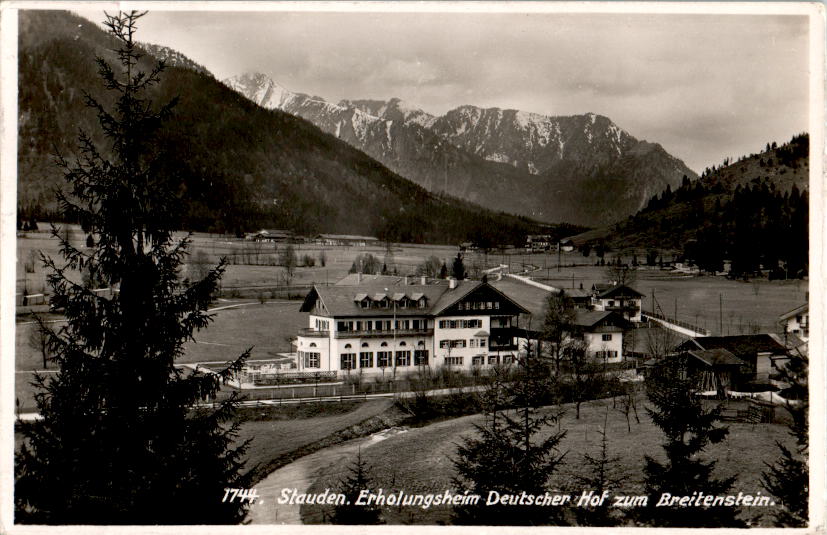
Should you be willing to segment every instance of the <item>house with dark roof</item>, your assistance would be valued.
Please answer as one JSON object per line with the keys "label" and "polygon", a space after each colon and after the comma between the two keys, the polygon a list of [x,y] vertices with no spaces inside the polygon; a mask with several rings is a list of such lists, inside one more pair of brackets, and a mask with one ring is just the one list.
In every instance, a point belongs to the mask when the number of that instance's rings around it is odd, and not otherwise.
{"label": "house with dark roof", "polygon": [[596,284],[593,287],[592,304],[593,310],[604,311],[612,311],[617,312],[629,321],[637,323],[642,321],[641,311],[643,294],[626,285],[610,285]]}
{"label": "house with dark roof", "polygon": [[370,236],[350,235],[328,234],[317,234],[314,239],[316,243],[320,245],[337,246],[341,245],[352,246],[359,246],[364,247],[368,245],[375,245],[379,243],[378,238]]}
{"label": "house with dark roof", "polygon": [[723,396],[727,391],[739,389],[742,375],[742,370],[745,366],[744,362],[726,349],[720,348],[714,349],[690,349],[678,354],[686,359],[688,371],[697,377],[699,390],[703,392],[715,392]]}
{"label": "house with dark roof", "polygon": [[520,333],[519,316],[529,311],[501,291],[486,283],[474,281],[440,280],[400,277],[358,276],[348,278],[347,283],[330,286],[314,286],[305,298],[300,310],[309,314],[309,326],[299,331],[296,343],[299,371],[382,373],[404,373],[414,371],[420,366],[449,366],[461,369],[510,363],[517,355]]}
{"label": "house with dark roof", "polygon": [[809,336],[809,307],[807,302],[783,314],[779,318],[779,323],[783,326],[785,334],[791,334],[796,336],[807,343]]}
{"label": "house with dark roof", "polygon": [[262,229],[255,233],[247,235],[247,238],[257,241],[263,241],[279,243],[284,243],[293,240],[293,233],[287,230],[271,229]]}
{"label": "house with dark roof", "polygon": [[619,362],[623,360],[623,333],[631,327],[628,321],[619,314],[612,311],[583,310],[576,309],[574,318],[571,337],[585,341],[588,355],[605,362]]}
{"label": "house with dark roof", "polygon": [[767,334],[720,336],[701,337],[690,339],[678,346],[678,351],[706,350],[721,349],[726,350],[737,358],[743,363],[742,372],[746,380],[758,383],[768,383],[771,375],[788,360],[787,349],[772,336]]}

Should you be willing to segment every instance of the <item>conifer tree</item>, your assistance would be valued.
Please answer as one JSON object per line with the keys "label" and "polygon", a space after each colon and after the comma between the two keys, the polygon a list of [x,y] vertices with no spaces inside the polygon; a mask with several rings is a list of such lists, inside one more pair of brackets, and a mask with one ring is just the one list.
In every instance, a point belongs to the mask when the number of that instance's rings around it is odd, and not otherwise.
{"label": "conifer tree", "polygon": [[[582,455],[582,466],[587,469],[583,475],[575,476],[575,479],[579,485],[578,489],[593,490],[595,495],[601,496],[605,490],[609,492],[620,487],[625,479],[625,474],[619,469],[621,458],[610,454],[607,431],[608,423],[608,406],[603,426],[598,431],[601,437],[599,454],[594,456],[587,453]],[[579,525],[603,527],[617,525],[620,519],[612,514],[611,500],[606,499],[602,505],[594,506],[578,507],[575,512]]]}
{"label": "conifer tree", "polygon": [[[116,56],[121,68],[113,69],[102,57],[96,60],[105,89],[115,96],[111,109],[86,94],[86,103],[97,115],[106,143],[97,147],[91,134],[80,133],[77,156],[70,161],[57,157],[68,184],[68,191],[57,196],[65,220],[78,221],[85,233],[94,237],[91,247],[77,249],[54,227],[52,236],[59,241],[64,265],[43,256],[53,297],[51,307],[63,311],[68,323],[57,332],[47,331],[50,354],[60,371],[47,378],[39,377],[36,399],[41,420],[20,424],[25,441],[16,458],[15,506],[17,522],[56,524],[201,524],[238,523],[245,517],[247,504],[223,500],[226,487],[243,488],[249,482],[241,473],[245,445],[233,445],[237,430],[233,420],[235,396],[212,404],[222,381],[241,366],[246,353],[216,374],[186,373],[173,364],[188,340],[211,321],[206,311],[223,270],[223,263],[195,282],[178,278],[189,240],[172,239],[177,208],[173,178],[157,172],[164,157],[153,144],[153,134],[171,116],[175,100],[157,109],[147,98],[147,92],[160,81],[163,62],[148,71],[141,70],[141,55],[134,39],[139,12],[107,14],[105,23],[117,44]],[[110,296],[94,292],[71,273],[83,270],[115,289]]]}
{"label": "conifer tree", "polygon": [[460,280],[464,280],[466,277],[466,272],[461,253],[458,253],[452,264],[452,275],[455,279]]}
{"label": "conifer tree", "polygon": [[362,458],[360,449],[354,462],[350,467],[348,476],[341,482],[337,492],[346,495],[346,503],[334,506],[331,519],[333,524],[354,525],[373,525],[381,523],[380,510],[376,505],[357,505],[357,501],[361,492],[365,490],[370,490],[372,483],[369,477],[369,470],[367,464]]}
{"label": "conifer tree", "polygon": [[548,397],[553,386],[549,384],[550,373],[546,366],[530,353],[518,361],[517,376],[509,382],[499,371],[483,396],[485,423],[475,426],[478,435],[466,437],[459,446],[454,464],[457,473],[454,482],[459,492],[467,490],[482,497],[478,504],[462,506],[454,509],[454,524],[497,525],[553,525],[561,522],[561,515],[557,508],[530,504],[507,504],[485,505],[490,491],[518,497],[543,495],[548,489],[549,482],[565,455],[558,450],[566,431],[548,432],[558,417],[550,412],[540,413],[537,409]]}
{"label": "conifer tree", "polygon": [[646,408],[653,422],[664,434],[663,448],[666,455],[666,461],[662,463],[645,454],[644,486],[649,498],[648,506],[636,509],[639,521],[647,525],[662,527],[741,527],[745,524],[737,518],[738,510],[732,507],[678,507],[656,506],[662,494],[668,493],[673,496],[692,496],[694,492],[702,492],[706,495],[725,495],[733,485],[735,477],[717,479],[712,476],[716,461],[704,461],[698,458],[708,445],[718,443],[724,440],[728,432],[728,428],[715,425],[720,420],[721,408],[706,410],[695,393],[697,378],[687,370],[685,359],[680,357],[668,357],[647,378],[646,388],[649,401],[655,406]]}
{"label": "conifer tree", "polygon": [[766,463],[767,469],[762,475],[762,486],[776,498],[777,505],[771,512],[777,526],[788,527],[805,527],[808,522],[809,472],[807,459],[809,440],[808,413],[809,409],[808,372],[808,357],[795,351],[790,355],[790,359],[780,372],[780,380],[791,386],[782,393],[790,398],[786,406],[791,416],[790,433],[796,440],[796,448],[789,448],[780,442],[776,442],[780,452],[780,458],[772,465]]}

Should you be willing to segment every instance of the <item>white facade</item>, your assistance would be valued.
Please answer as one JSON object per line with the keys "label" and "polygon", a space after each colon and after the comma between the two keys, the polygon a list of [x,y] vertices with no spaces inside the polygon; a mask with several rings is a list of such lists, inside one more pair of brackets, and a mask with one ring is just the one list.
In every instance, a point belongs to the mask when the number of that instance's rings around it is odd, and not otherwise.
{"label": "white facade", "polygon": [[642,317],[641,312],[642,298],[625,298],[623,299],[609,298],[594,299],[594,310],[601,311],[616,311],[622,314],[628,321],[637,322],[642,322]]}
{"label": "white facade", "polygon": [[807,342],[809,338],[809,313],[806,308],[795,314],[790,315],[782,321],[784,332],[798,336],[802,341]]}
{"label": "white facade", "polygon": [[618,328],[617,332],[588,332],[583,334],[585,339],[589,356],[597,360],[611,363],[623,361],[623,333]]}
{"label": "white facade", "polygon": [[[324,372],[378,374],[414,372],[420,366],[470,368],[510,362],[514,359],[517,347],[512,331],[516,324],[516,316],[524,310],[494,288],[484,284],[467,282],[464,289],[455,283],[406,284],[402,284],[380,291],[361,285],[313,288],[302,308],[309,312],[308,327],[299,331],[296,342],[298,372]],[[495,344],[492,348],[492,334]]]}

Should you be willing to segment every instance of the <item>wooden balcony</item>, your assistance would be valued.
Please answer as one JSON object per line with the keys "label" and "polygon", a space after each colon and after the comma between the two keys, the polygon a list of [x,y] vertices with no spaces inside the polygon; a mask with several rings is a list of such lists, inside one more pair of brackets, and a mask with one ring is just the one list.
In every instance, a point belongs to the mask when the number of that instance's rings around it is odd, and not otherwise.
{"label": "wooden balcony", "polygon": [[303,337],[307,337],[328,338],[330,333],[329,331],[325,330],[318,330],[310,328],[300,328],[298,334],[298,335]]}
{"label": "wooden balcony", "polygon": [[410,336],[418,336],[422,337],[433,336],[434,330],[426,328],[419,329],[373,330],[365,330],[339,331],[335,332],[335,338],[386,338]]}

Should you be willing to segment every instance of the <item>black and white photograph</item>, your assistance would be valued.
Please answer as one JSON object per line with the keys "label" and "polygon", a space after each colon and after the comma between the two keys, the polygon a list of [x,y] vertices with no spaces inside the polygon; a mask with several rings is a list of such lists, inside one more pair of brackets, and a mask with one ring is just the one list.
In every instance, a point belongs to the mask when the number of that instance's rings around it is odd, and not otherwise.
{"label": "black and white photograph", "polygon": [[369,533],[412,524],[433,533],[457,525],[466,533],[504,533],[516,526],[663,528],[806,528],[806,534],[824,530],[825,385],[823,311],[824,6],[818,3],[434,2],[7,2],[0,4],[2,97],[0,316],[0,531],[14,534],[134,526],[132,533],[173,524],[206,533],[272,525],[273,533],[312,532],[312,525],[360,526]]}

